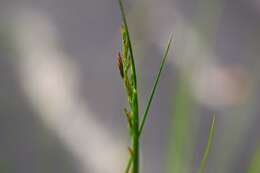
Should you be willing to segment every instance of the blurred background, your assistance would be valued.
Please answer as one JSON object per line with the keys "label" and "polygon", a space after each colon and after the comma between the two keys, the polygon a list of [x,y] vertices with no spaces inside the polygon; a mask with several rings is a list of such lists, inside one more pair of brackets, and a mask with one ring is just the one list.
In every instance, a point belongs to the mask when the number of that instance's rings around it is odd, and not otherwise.
{"label": "blurred background", "polygon": [[[120,13],[117,0],[0,0],[0,173],[88,173],[122,173],[127,159],[128,134],[123,109],[127,104],[116,62],[116,56],[120,48]],[[162,54],[170,32],[174,33],[174,43],[160,82],[141,141],[141,169],[143,173],[192,173],[196,171],[204,149],[213,112],[216,114],[216,130],[205,172],[210,173],[260,173],[260,115],[260,77],[260,1],[256,0],[127,0],[126,7],[137,66],[141,113],[145,105],[161,60]]]}

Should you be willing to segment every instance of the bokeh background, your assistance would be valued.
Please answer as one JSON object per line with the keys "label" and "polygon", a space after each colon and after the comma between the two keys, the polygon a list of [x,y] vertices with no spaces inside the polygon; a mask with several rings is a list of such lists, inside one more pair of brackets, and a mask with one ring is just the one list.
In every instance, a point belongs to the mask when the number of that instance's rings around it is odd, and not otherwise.
{"label": "bokeh background", "polygon": [[[127,103],[116,63],[116,55],[120,48],[120,13],[117,0],[0,0],[0,173],[88,173],[122,173],[127,158],[128,134],[123,109]],[[152,105],[152,109],[141,140],[142,173],[191,173],[196,171],[205,145],[213,112],[216,114],[216,131],[205,173],[260,173],[260,153],[260,126],[259,106],[260,98],[260,1],[256,0],[127,0],[126,6],[136,59],[141,111],[142,112],[151,89],[170,32],[174,33],[174,43],[160,82],[158,91]]]}

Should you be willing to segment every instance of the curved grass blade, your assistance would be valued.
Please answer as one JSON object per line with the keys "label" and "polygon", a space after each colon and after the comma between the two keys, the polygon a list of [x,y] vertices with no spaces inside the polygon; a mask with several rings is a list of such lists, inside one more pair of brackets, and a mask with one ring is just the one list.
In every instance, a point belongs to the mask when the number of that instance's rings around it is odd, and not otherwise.
{"label": "curved grass blade", "polygon": [[206,160],[207,162],[209,152],[211,147],[214,133],[215,129],[215,115],[213,115],[213,116],[210,129],[209,133],[208,140],[206,147],[204,151],[203,157],[201,161],[200,160],[199,170],[198,168],[197,173],[203,173],[204,170],[206,165]]}
{"label": "curved grass blade", "polygon": [[172,41],[173,37],[171,33],[169,41],[164,53],[163,58],[161,63],[160,68],[157,74],[155,82],[153,86],[153,88],[147,104],[143,117],[141,123],[139,131],[139,136],[140,136],[143,130],[148,114],[151,104],[152,101],[156,90],[157,89],[159,78],[160,80],[161,73],[165,64],[167,56],[168,56],[169,51]]}

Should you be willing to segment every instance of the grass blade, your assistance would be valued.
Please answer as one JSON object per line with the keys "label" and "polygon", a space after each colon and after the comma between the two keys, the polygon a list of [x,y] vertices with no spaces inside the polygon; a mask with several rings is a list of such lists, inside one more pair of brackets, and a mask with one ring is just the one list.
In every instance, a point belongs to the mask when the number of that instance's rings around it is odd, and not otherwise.
{"label": "grass blade", "polygon": [[140,136],[143,130],[144,126],[145,123],[147,118],[151,103],[153,99],[155,92],[157,88],[159,79],[160,79],[161,73],[166,61],[172,41],[172,34],[171,34],[167,47],[163,56],[162,62],[161,63],[160,68],[157,74],[155,82],[153,86],[153,88],[147,104],[143,117],[141,123],[139,131],[139,136]]}
{"label": "grass blade", "polygon": [[215,129],[215,115],[213,115],[213,119],[212,120],[210,129],[209,133],[208,140],[206,147],[204,151],[203,157],[201,161],[200,160],[199,170],[198,168],[197,173],[203,173],[204,170],[206,165],[206,160],[207,162],[209,152],[211,147],[214,133]]}

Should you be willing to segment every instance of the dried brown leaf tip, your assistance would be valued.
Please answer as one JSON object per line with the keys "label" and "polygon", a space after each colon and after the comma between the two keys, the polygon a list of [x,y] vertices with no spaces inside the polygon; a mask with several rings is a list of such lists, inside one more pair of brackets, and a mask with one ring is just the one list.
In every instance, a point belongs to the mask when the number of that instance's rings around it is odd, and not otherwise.
{"label": "dried brown leaf tip", "polygon": [[119,51],[117,58],[117,62],[121,77],[124,78],[124,71],[122,57]]}

